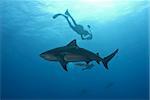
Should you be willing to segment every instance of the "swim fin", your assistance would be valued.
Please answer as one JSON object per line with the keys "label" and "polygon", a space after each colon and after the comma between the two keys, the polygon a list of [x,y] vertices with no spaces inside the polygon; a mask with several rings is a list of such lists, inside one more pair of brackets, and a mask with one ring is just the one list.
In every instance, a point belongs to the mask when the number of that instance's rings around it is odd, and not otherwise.
{"label": "swim fin", "polygon": [[66,15],[70,16],[70,14],[68,10],[68,8],[65,13]]}

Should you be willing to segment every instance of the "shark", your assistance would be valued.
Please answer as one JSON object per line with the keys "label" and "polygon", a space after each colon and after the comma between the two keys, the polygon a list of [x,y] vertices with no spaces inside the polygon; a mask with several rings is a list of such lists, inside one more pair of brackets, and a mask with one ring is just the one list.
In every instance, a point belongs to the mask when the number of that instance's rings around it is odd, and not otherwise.
{"label": "shark", "polygon": [[75,38],[74,40],[73,40],[66,45],[64,46],[55,48],[44,52],[40,54],[40,57],[48,61],[56,61],[60,63],[62,67],[65,71],[68,71],[67,66],[68,63],[73,62],[86,62],[86,64],[88,64],[92,61],[96,61],[99,65],[101,61],[102,63],[107,70],[108,68],[108,64],[111,59],[115,56],[119,49],[117,49],[113,52],[107,56],[102,58],[103,57],[100,57],[99,53],[95,53],[91,51],[84,48],[78,46]]}

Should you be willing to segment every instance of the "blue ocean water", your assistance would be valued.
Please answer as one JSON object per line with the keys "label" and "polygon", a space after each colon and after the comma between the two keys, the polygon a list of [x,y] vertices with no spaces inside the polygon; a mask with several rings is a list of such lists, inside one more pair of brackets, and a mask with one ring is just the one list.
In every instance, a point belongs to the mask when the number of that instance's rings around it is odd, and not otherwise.
{"label": "blue ocean water", "polygon": [[[149,23],[149,7],[148,1],[143,1],[137,0],[133,1],[125,0],[119,2],[119,0],[108,0],[104,2],[93,3],[89,0],[86,6],[85,0],[70,1],[64,0],[25,0],[4,0],[0,3],[1,15],[1,31],[2,35],[1,52],[1,62],[2,67],[1,70],[2,74],[1,84],[2,94],[1,96],[3,100],[10,99],[101,99],[113,99],[115,100],[130,99],[149,100],[149,61],[148,59],[149,55],[148,43]],[[76,39],[79,46],[87,49],[93,52],[99,52],[101,57],[105,57],[116,49],[120,49],[118,53],[109,64],[109,70],[105,69],[102,64],[99,65],[95,62],[91,62],[95,65],[92,69],[83,71],[72,63],[68,63],[68,72],[65,72],[58,62],[49,62],[39,57],[39,54],[43,52],[57,47],[64,46],[74,39]],[[93,40],[81,40],[80,36],[70,29],[69,25],[64,18],[52,19],[52,16],[57,13],[64,13],[67,8],[79,24],[85,25],[90,24],[93,35]],[[92,4],[95,6],[88,6]]]}

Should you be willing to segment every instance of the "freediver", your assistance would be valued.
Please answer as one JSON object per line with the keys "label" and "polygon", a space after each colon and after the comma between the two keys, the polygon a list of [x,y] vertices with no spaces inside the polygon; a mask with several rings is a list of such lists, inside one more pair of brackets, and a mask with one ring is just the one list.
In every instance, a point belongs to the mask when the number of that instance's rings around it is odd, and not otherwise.
{"label": "freediver", "polygon": [[[92,38],[92,33],[90,29],[90,25],[87,25],[87,26],[89,30],[89,32],[86,30],[85,30],[83,26],[76,23],[76,22],[70,14],[68,10],[68,8],[65,13],[66,14],[63,14],[59,13],[54,15],[53,18],[54,19],[58,17],[58,16],[62,16],[65,17],[70,27],[77,33],[81,36],[82,40],[91,40]],[[70,22],[68,17],[70,17],[74,25],[70,24],[72,23]]]}

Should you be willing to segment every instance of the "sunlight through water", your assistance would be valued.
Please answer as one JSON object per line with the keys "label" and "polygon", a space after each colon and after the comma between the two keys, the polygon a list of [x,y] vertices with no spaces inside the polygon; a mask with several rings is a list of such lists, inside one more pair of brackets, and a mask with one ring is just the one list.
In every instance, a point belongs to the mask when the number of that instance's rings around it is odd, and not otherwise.
{"label": "sunlight through water", "polygon": [[67,8],[72,14],[72,15],[76,16],[76,19],[80,21],[83,20],[88,20],[86,19],[95,20],[106,21],[113,20],[121,16],[123,16],[129,14],[135,13],[142,10],[143,9],[147,7],[148,7],[148,1],[134,0],[44,0],[40,1],[39,0],[44,7],[41,9],[45,12],[54,13],[52,14],[59,13],[64,13]]}

